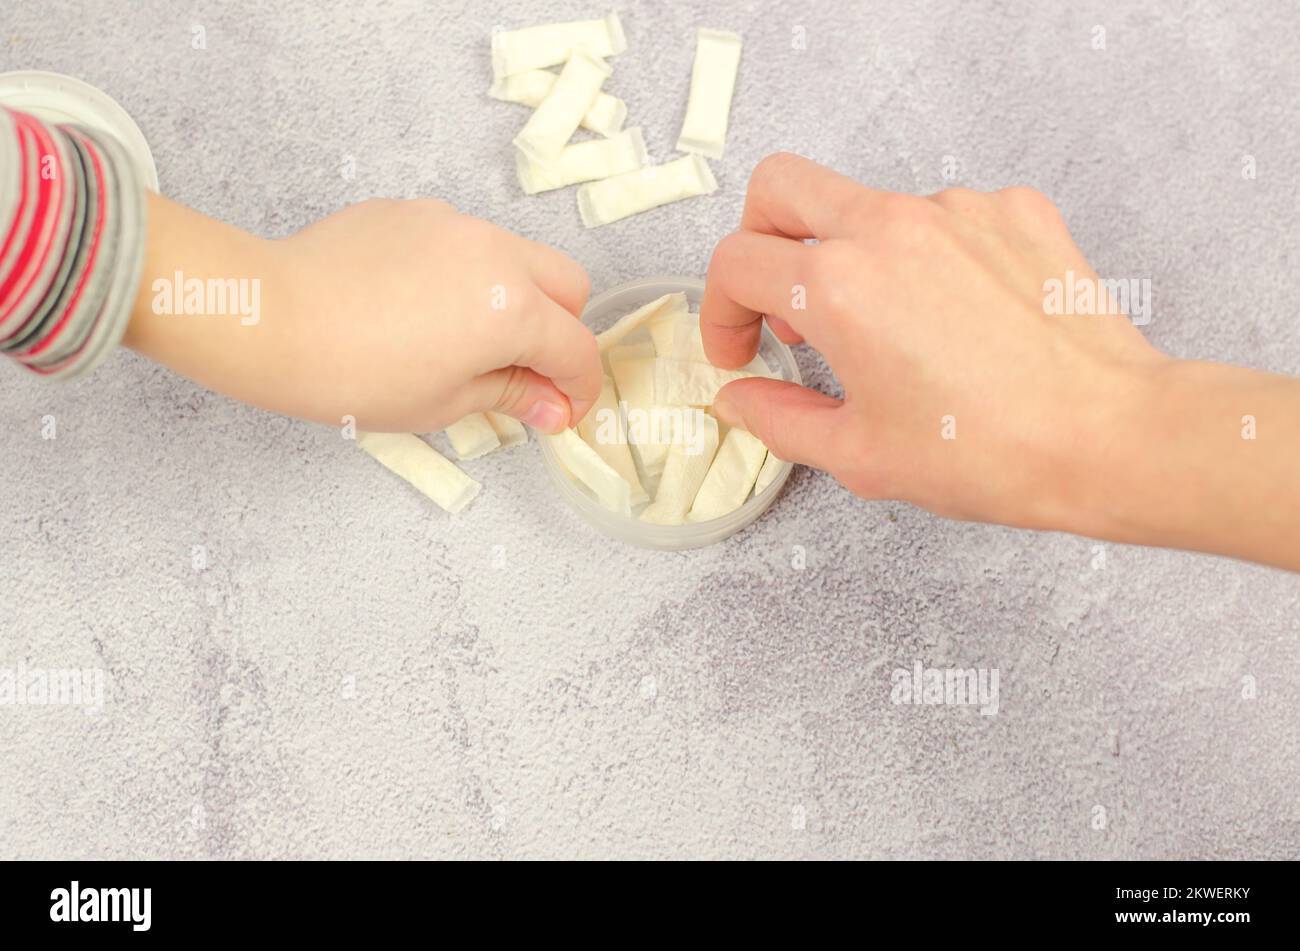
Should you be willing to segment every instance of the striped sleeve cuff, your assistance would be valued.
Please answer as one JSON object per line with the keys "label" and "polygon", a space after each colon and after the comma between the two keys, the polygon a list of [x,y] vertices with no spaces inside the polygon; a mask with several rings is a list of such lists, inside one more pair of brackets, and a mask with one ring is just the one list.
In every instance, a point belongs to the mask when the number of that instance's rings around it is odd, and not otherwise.
{"label": "striped sleeve cuff", "polygon": [[141,275],[145,242],[145,189],[124,149],[111,135],[81,126],[47,124],[25,113],[0,107],[0,351],[42,376],[67,380],[88,373],[116,347],[125,331]]}

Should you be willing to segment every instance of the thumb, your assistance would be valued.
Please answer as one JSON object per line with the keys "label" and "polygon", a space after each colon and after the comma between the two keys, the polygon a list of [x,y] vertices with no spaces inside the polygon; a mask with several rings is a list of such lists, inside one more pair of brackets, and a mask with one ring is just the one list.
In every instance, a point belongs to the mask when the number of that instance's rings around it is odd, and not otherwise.
{"label": "thumb", "polygon": [[836,432],[841,415],[842,401],[791,382],[755,377],[732,381],[719,391],[713,404],[713,412],[727,424],[745,429],[766,445],[772,454],[783,460],[824,469],[831,469],[836,449]]}
{"label": "thumb", "polygon": [[528,368],[511,366],[483,374],[471,381],[464,396],[470,405],[470,411],[492,410],[508,415],[544,433],[554,434],[571,425],[571,407],[568,398],[545,377]]}

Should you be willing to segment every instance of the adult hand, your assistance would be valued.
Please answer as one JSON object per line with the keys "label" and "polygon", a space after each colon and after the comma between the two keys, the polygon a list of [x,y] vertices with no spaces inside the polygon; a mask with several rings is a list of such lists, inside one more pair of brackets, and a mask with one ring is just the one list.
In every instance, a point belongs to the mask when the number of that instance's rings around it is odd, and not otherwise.
{"label": "adult hand", "polygon": [[736,381],[721,390],[713,408],[723,420],[750,430],[781,458],[825,469],[860,496],[906,500],[946,516],[1227,553],[1300,569],[1300,382],[1286,378],[1171,358],[1155,349],[1123,314],[1057,314],[1044,304],[1051,281],[1094,282],[1098,301],[1105,292],[1051,202],[1036,191],[1017,187],[990,194],[954,188],[926,198],[875,191],[793,154],[765,158],[751,178],[740,228],[716,246],[700,313],[706,353],[718,366],[738,367],[754,356],[763,316],[786,343],[807,342],[822,354],[843,386],[843,400],[792,384],[762,379]]}

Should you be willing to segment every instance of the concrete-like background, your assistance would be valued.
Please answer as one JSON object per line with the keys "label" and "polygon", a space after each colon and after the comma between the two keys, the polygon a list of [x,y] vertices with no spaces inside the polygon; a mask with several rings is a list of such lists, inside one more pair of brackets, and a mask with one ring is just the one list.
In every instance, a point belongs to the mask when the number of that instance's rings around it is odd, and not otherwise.
{"label": "concrete-like background", "polygon": [[[85,382],[48,386],[0,366],[0,667],[102,667],[107,706],[96,718],[66,707],[0,707],[0,857],[554,856],[1015,857],[1294,857],[1300,834],[1300,597],[1295,576],[1209,557],[1105,545],[1077,538],[950,523],[900,504],[860,502],[822,474],[799,470],[768,517],[720,547],[682,555],[636,551],[598,536],[556,500],[534,445],[465,465],[486,490],[465,515],[451,520],[331,431],[247,409],[123,352]],[[1037,185],[1057,199],[1081,246],[1103,273],[1151,277],[1156,297],[1150,338],[1171,352],[1300,374],[1299,188],[1300,14],[1286,3],[949,3],[616,2],[631,41],[607,88],[626,98],[657,159],[668,159],[682,118],[696,26],[735,29],[747,40],[719,193],[586,233],[569,190],[526,199],[515,185],[509,142],[526,111],[487,99],[490,28],[603,13],[602,3],[240,2],[6,0],[0,16],[0,67],[67,71],[104,88],[136,116],[153,146],[166,194],[251,230],[280,236],[366,195],[434,195],[571,253],[601,289],[646,273],[702,273],[712,246],[738,219],[749,168],[768,151],[793,148],[881,188],[938,191],[948,155],[963,186]],[[891,704],[891,672],[915,664],[999,669],[1001,712]],[[804,376],[831,385],[816,354],[800,353]],[[56,418],[57,439],[42,439],[43,417]]]}

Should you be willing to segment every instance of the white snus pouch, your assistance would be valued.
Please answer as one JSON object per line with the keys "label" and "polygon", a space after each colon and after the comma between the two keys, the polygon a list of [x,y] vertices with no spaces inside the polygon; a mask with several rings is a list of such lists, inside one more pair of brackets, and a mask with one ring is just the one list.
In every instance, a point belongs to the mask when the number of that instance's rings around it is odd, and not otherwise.
{"label": "white snus pouch", "polygon": [[577,192],[580,215],[585,226],[591,228],[602,225],[673,202],[714,192],[717,188],[717,183],[706,161],[698,155],[690,155],[660,165],[647,167],[581,186]]}
{"label": "white snus pouch", "polygon": [[581,142],[566,146],[556,159],[549,163],[543,164],[533,161],[522,150],[515,153],[518,178],[523,191],[530,195],[571,185],[604,178],[641,168],[646,163],[647,155],[641,128],[634,127],[609,138]]}
{"label": "white snus pouch", "polygon": [[641,344],[616,346],[609,350],[609,366],[615,382],[618,396],[626,412],[626,422],[629,440],[644,472],[652,477],[662,472],[670,443],[654,437],[663,435],[663,427],[655,425],[663,419],[663,408],[654,404],[654,368],[653,345],[646,342]]}
{"label": "white snus pouch", "polygon": [[749,495],[768,452],[762,442],[745,430],[733,427],[727,433],[699,489],[687,518],[690,522],[705,521],[720,517],[741,507]]}
{"label": "white snus pouch", "polygon": [[665,354],[676,360],[708,363],[702,339],[698,316],[688,311],[677,316],[674,326],[669,353]]}
{"label": "white snus pouch", "polygon": [[527,442],[527,432],[523,424],[513,417],[493,411],[489,411],[484,414],[488,419],[498,438],[502,448],[507,448]]}
{"label": "white snus pouch", "polygon": [[[488,92],[490,97],[498,100],[522,104],[534,108],[538,106],[550,92],[557,78],[557,74],[549,70],[537,69],[494,80]],[[582,119],[581,127],[606,137],[615,135],[622,129],[627,116],[627,105],[622,99],[601,91]]]}
{"label": "white snus pouch", "polygon": [[[643,325],[648,324],[653,329],[662,321],[671,322],[678,314],[688,312],[688,303],[684,292],[673,292],[660,297],[622,317],[611,326],[597,335],[598,350],[604,352],[616,345]],[[658,337],[654,348],[658,349]]]}
{"label": "white snus pouch", "polygon": [[671,445],[655,499],[640,515],[640,520],[663,525],[678,525],[683,523],[708,472],[718,447],[718,425],[714,417],[701,413],[697,417],[703,428],[702,437],[692,441],[680,439]]}
{"label": "white snus pouch", "polygon": [[446,428],[445,432],[451,445],[461,460],[472,460],[500,448],[501,442],[496,430],[486,415],[482,413],[472,413]]}
{"label": "white snus pouch", "polygon": [[449,513],[459,513],[478,495],[481,486],[421,439],[412,434],[372,433],[358,433],[357,445],[392,472],[405,480]]}
{"label": "white snus pouch", "polygon": [[604,18],[547,24],[510,31],[494,32],[492,38],[492,57],[494,76],[500,78],[533,69],[543,68],[564,62],[575,48],[584,47],[600,57],[615,55],[626,51],[627,43],[618,15],[612,12]]}
{"label": "white snus pouch", "polygon": [[573,429],[567,429],[558,434],[547,437],[559,460],[574,478],[588,488],[602,506],[609,510],[631,516],[631,488],[628,482],[621,476],[590,446]]}
{"label": "white snus pouch", "polygon": [[516,147],[532,161],[544,165],[556,160],[594,103],[602,85],[612,71],[608,65],[585,49],[574,50],[549,93],[536,108],[523,128],[513,141]]}
{"label": "white snus pouch", "polygon": [[665,358],[656,358],[654,370],[654,399],[656,403],[670,405],[709,406],[714,402],[717,392],[730,382],[755,375],[747,370],[725,370],[706,363]]}
{"label": "white snus pouch", "polygon": [[578,432],[582,439],[595,450],[606,463],[628,482],[630,489],[630,504],[634,506],[646,502],[649,498],[640,481],[627,440],[627,431],[619,406],[614,380],[605,375],[600,396],[589,412],[578,424]]}
{"label": "white snus pouch", "polygon": [[700,154],[718,160],[723,156],[730,109],[740,60],[742,41],[738,35],[724,31],[702,28],[698,32],[688,105],[677,147],[679,151]]}

